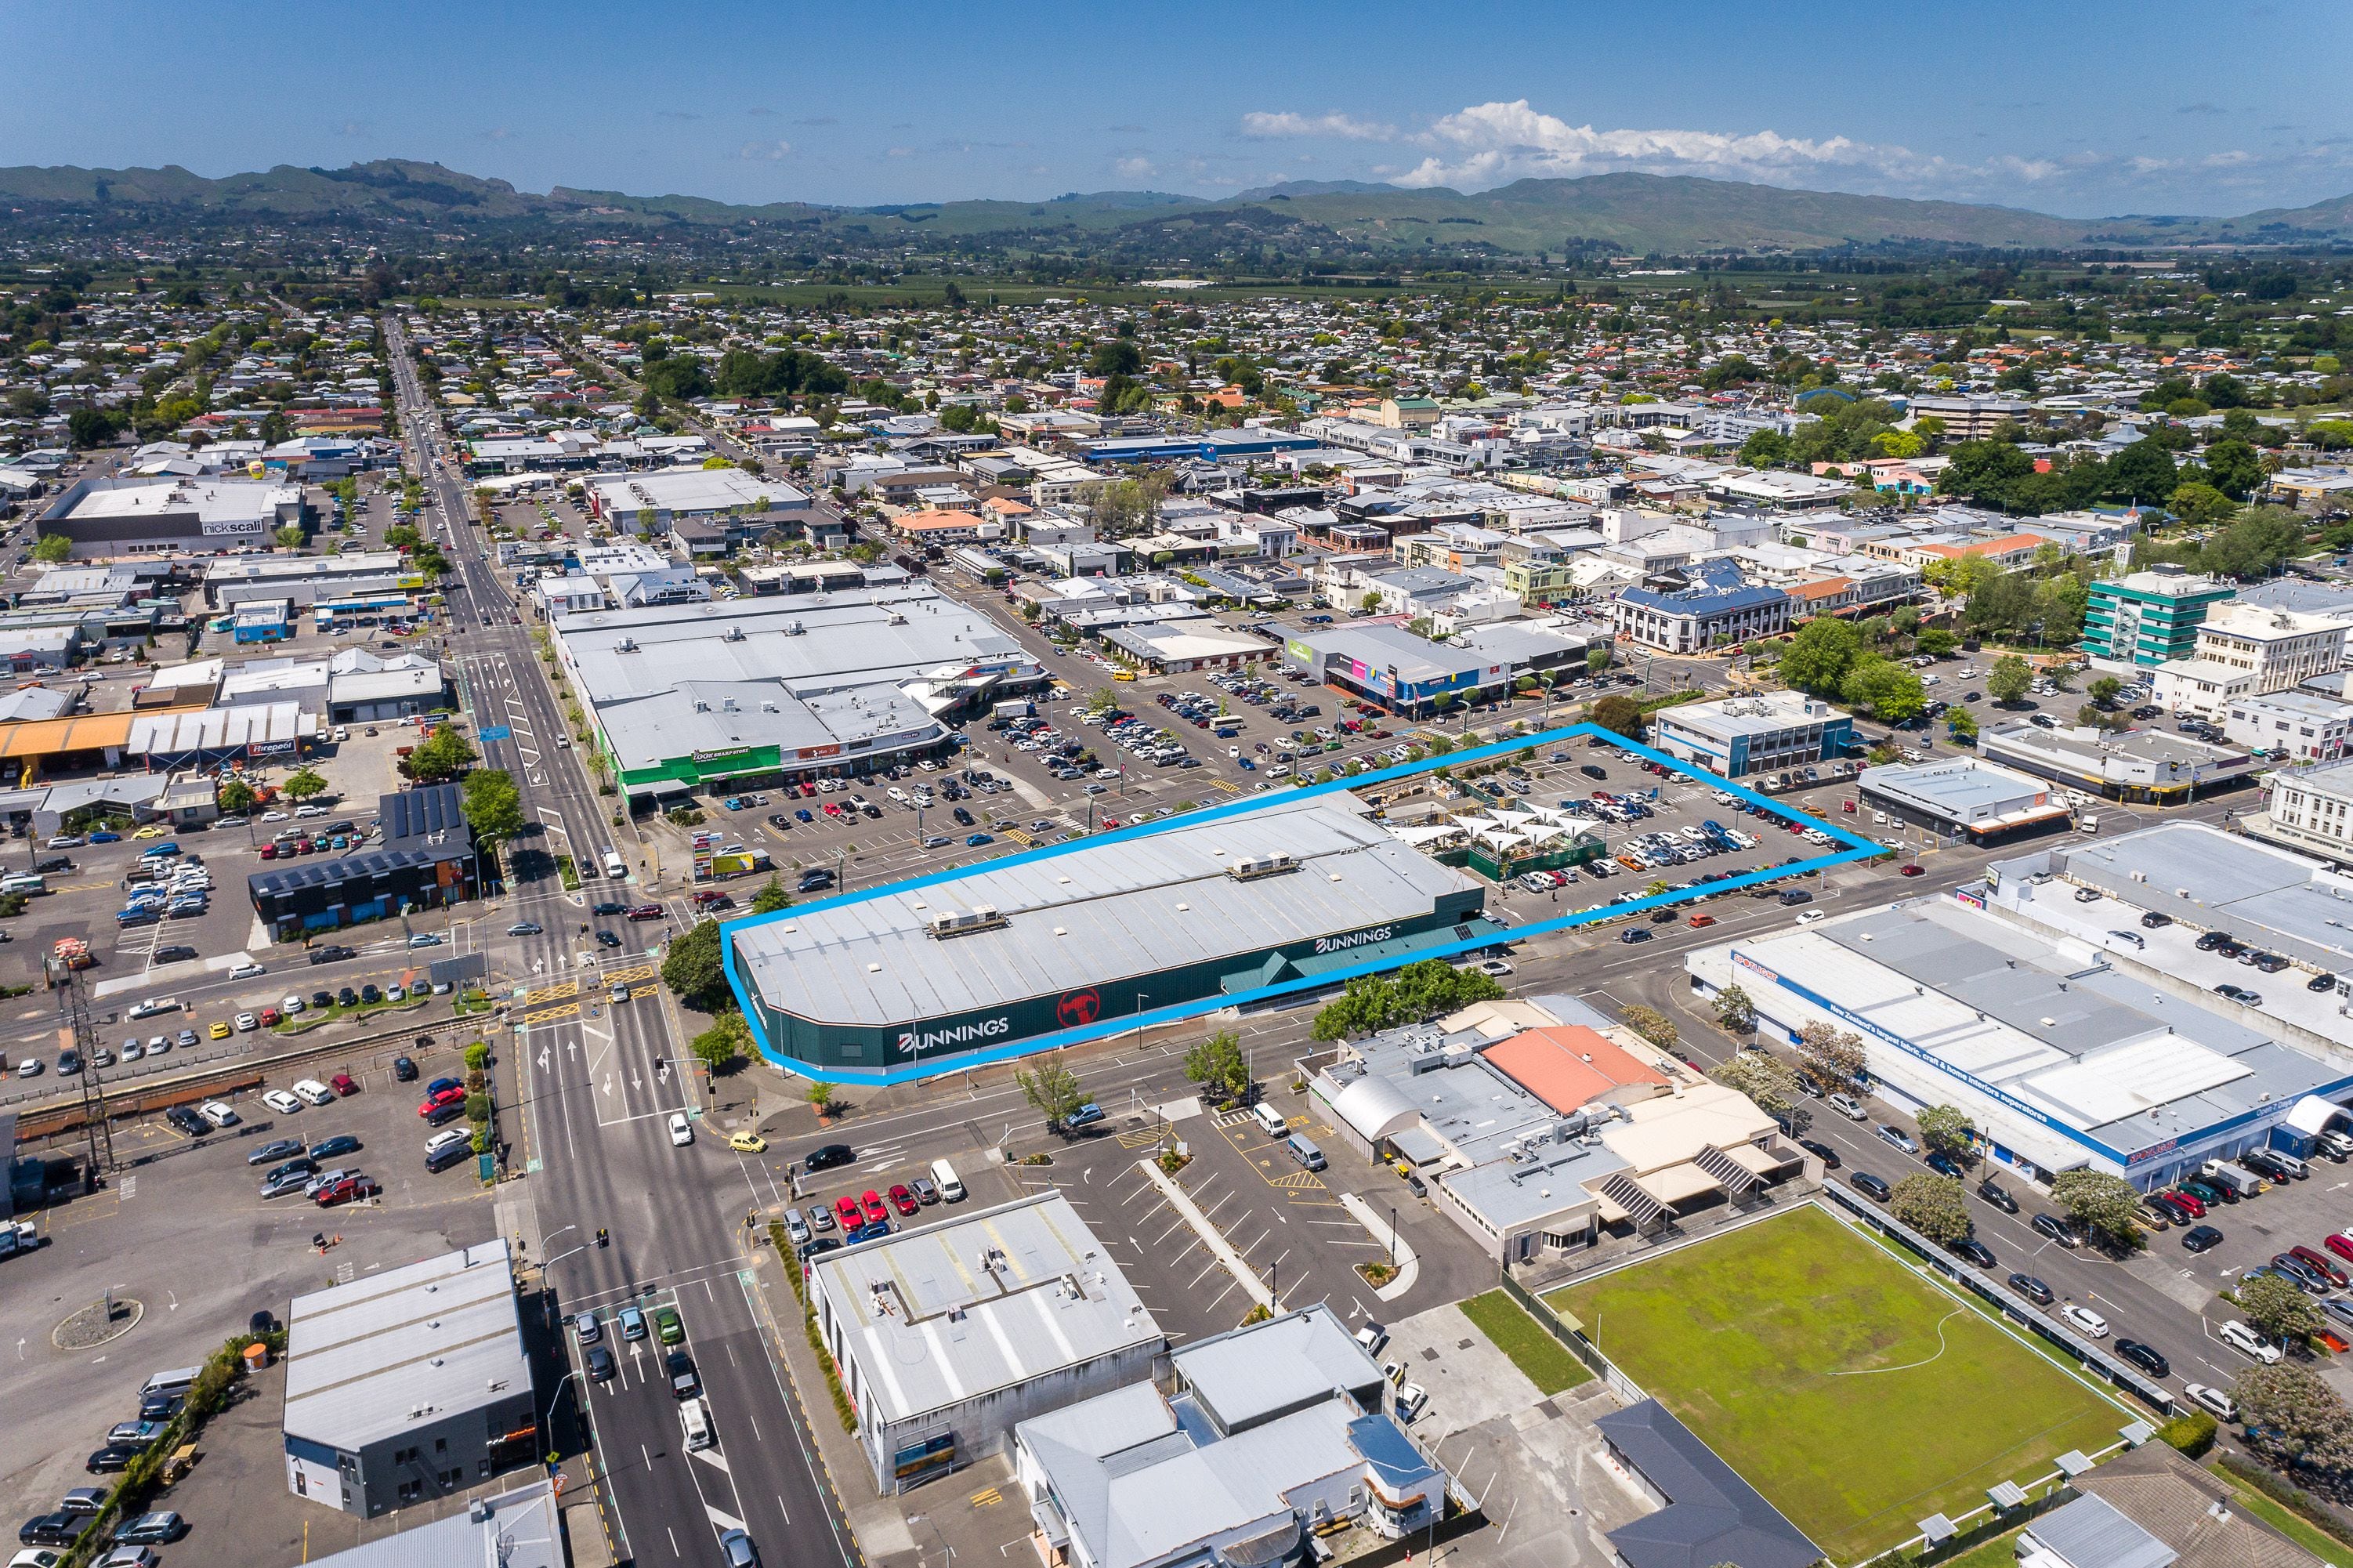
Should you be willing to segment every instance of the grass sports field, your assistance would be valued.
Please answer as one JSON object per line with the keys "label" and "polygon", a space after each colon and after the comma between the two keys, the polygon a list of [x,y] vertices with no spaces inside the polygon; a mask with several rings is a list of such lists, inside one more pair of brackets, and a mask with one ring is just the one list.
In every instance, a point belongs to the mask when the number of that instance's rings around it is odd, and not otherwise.
{"label": "grass sports field", "polygon": [[1915,1521],[1939,1511],[1956,1515],[1984,1503],[1984,1489],[2003,1478],[2024,1482],[2049,1472],[2053,1457],[2074,1447],[2093,1453],[2112,1443],[2127,1413],[1975,1310],[1811,1204],[1547,1297],[1549,1304],[1577,1318],[1601,1351],[1684,1422],[1837,1563],[1852,1563],[1912,1536]]}

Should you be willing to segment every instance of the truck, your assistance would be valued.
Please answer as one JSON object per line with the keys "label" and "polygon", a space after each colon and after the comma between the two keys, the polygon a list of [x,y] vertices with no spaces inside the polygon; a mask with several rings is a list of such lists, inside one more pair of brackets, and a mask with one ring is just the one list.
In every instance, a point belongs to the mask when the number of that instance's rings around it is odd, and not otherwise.
{"label": "truck", "polygon": [[2247,1170],[2232,1162],[2220,1160],[2209,1160],[2200,1166],[2200,1176],[2207,1180],[2225,1185],[2243,1198],[2251,1198],[2269,1190],[2269,1183]]}
{"label": "truck", "polygon": [[997,702],[993,705],[992,717],[998,719],[1030,716],[1035,713],[1035,705],[1030,699],[1011,699]]}
{"label": "truck", "polygon": [[30,1252],[43,1245],[44,1240],[32,1222],[0,1222],[0,1259],[22,1252]]}

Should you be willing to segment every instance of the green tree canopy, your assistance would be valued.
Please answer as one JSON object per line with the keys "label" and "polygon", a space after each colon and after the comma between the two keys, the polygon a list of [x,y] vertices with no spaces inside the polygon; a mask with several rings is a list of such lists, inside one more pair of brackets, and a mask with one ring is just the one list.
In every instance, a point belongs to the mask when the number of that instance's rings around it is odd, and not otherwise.
{"label": "green tree canopy", "polygon": [[1744,1095],[1769,1114],[1786,1115],[1794,1109],[1801,1095],[1795,1072],[1777,1058],[1760,1050],[1743,1051],[1708,1071],[1710,1079]]}
{"label": "green tree canopy", "polygon": [[1596,699],[1588,711],[1588,719],[1599,727],[1638,740],[1641,733],[1643,717],[1640,703],[1616,693]]}
{"label": "green tree canopy", "polygon": [[706,1012],[715,1012],[733,996],[723,971],[719,922],[706,917],[672,941],[660,967],[661,979],[686,1005]]}
{"label": "green tree canopy", "polygon": [[1737,1035],[1751,1033],[1757,1029],[1757,1016],[1752,1000],[1742,987],[1735,984],[1725,987],[1715,997],[1715,1015],[1718,1025],[1727,1033]]}
{"label": "green tree canopy", "polygon": [[1830,616],[1818,616],[1805,624],[1782,652],[1778,669],[1780,678],[1791,687],[1825,698],[1837,696],[1850,670],[1862,654],[1862,632],[1851,622]]}
{"label": "green tree canopy", "polygon": [[1926,705],[1925,691],[1918,674],[1899,662],[1874,656],[1855,662],[1840,683],[1840,696],[1849,705],[1889,723],[1901,723],[1917,715]]}
{"label": "green tree canopy", "polygon": [[1016,1081],[1026,1101],[1046,1119],[1050,1126],[1059,1126],[1086,1102],[1086,1095],[1076,1075],[1055,1055],[1043,1059],[1033,1068],[1017,1069]]}
{"label": "green tree canopy", "polygon": [[1996,659],[1989,670],[1986,678],[1986,691],[1994,701],[2006,705],[2014,704],[2025,696],[2032,682],[2032,668],[2023,657],[2013,654],[2005,654]]}
{"label": "green tree canopy", "polygon": [[2134,1250],[2139,1246],[2142,1234],[2132,1219],[2140,1203],[2140,1194],[2130,1183],[2107,1173],[2082,1170],[2062,1173],[2052,1184],[2052,1198],[2068,1218],[2087,1233],[2113,1245]]}
{"label": "green tree canopy", "polygon": [[1888,1203],[1891,1214],[1939,1245],[1949,1245],[1968,1236],[1972,1228],[1960,1181],[1925,1171],[1902,1177],[1894,1185]]}
{"label": "green tree canopy", "polygon": [[1393,977],[1364,976],[1347,981],[1341,996],[1324,1007],[1315,1017],[1311,1034],[1318,1041],[1333,1041],[1423,1022],[1479,1001],[1493,1000],[1505,994],[1493,978],[1474,969],[1458,969],[1442,959],[1431,959],[1403,966]]}
{"label": "green tree canopy", "polygon": [[740,1012],[730,1009],[718,1014],[709,1027],[694,1035],[690,1043],[690,1051],[714,1073],[723,1072],[748,1052],[752,1044],[749,1027]]}
{"label": "green tree canopy", "polygon": [[479,840],[496,844],[521,835],[527,824],[518,788],[511,774],[504,769],[478,769],[467,775],[461,789],[461,810]]}
{"label": "green tree canopy", "polygon": [[[2232,1390],[2250,1442],[2274,1462],[2306,1466],[2324,1473],[2341,1473],[2353,1465],[2353,1414],[2341,1396],[2313,1370],[2292,1361],[2250,1367],[2239,1373]],[[2295,1287],[2283,1280],[2259,1279],[2251,1284],[2276,1285],[2300,1296]]]}
{"label": "green tree canopy", "polygon": [[1247,1060],[1236,1032],[1220,1031],[1187,1049],[1183,1063],[1187,1078],[1224,1097],[1236,1098],[1248,1093],[1250,1082]]}
{"label": "green tree canopy", "polygon": [[1860,1035],[1818,1021],[1800,1026],[1799,1045],[1801,1065],[1807,1076],[1825,1090],[1849,1090],[1860,1081],[1867,1066],[1866,1048]]}
{"label": "green tree canopy", "polygon": [[300,803],[326,791],[327,782],[322,777],[306,766],[300,768],[287,779],[281,788],[283,793]]}
{"label": "green tree canopy", "polygon": [[32,560],[46,565],[60,564],[69,558],[72,553],[72,540],[63,533],[43,535],[36,544],[31,552]]}
{"label": "green tree canopy", "polygon": [[1965,1153],[1970,1147],[1971,1127],[1967,1114],[1956,1107],[1941,1104],[1923,1108],[1915,1118],[1923,1141],[1931,1151],[1957,1157]]}
{"label": "green tree canopy", "polygon": [[2316,1307],[2301,1287],[2277,1275],[2267,1273],[2242,1279],[2234,1292],[2240,1312],[2247,1323],[2263,1334],[2284,1341],[2298,1341],[2319,1329],[2324,1321]]}
{"label": "green tree canopy", "polygon": [[755,914],[766,914],[790,906],[794,900],[781,881],[780,874],[773,874],[753,895],[749,908]]}
{"label": "green tree canopy", "polygon": [[430,736],[412,750],[406,763],[411,776],[422,782],[446,782],[478,760],[479,753],[467,736],[453,725],[445,724],[438,726]]}

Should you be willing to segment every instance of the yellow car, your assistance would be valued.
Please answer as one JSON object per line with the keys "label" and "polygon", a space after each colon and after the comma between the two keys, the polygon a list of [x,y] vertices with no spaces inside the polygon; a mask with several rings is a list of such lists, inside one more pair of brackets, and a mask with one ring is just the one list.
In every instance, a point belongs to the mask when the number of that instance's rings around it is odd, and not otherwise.
{"label": "yellow car", "polygon": [[216,1040],[228,1038],[232,1033],[231,1027],[227,1022],[216,1021],[209,1027],[210,1037]]}
{"label": "yellow car", "polygon": [[165,824],[151,824],[136,829],[131,836],[134,841],[151,840],[162,837],[169,829]]}
{"label": "yellow car", "polygon": [[729,1148],[735,1152],[757,1153],[765,1151],[768,1147],[765,1139],[752,1132],[738,1132],[732,1135],[728,1141]]}

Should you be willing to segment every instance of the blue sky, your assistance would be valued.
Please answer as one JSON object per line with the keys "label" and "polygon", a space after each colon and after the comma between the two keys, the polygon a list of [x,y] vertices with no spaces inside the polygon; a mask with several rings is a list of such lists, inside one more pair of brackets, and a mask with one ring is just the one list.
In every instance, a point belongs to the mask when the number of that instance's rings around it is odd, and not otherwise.
{"label": "blue sky", "polygon": [[1873,5],[1684,1],[1675,5],[1318,3],[1078,5],[885,4],[415,3],[355,10],[253,0],[224,9],[127,2],[101,7],[0,0],[0,42],[14,68],[0,106],[0,162],[119,166],[175,163],[206,175],[403,155],[544,190],[552,185],[856,204],[1143,187],[1217,197],[1271,180],[1354,178],[1482,188],[1520,177],[1638,169],[1893,195],[1990,201],[2077,216],[2135,212],[2235,213],[2353,192],[2353,98],[2323,82],[2353,58],[2353,8],[2328,3]]}

